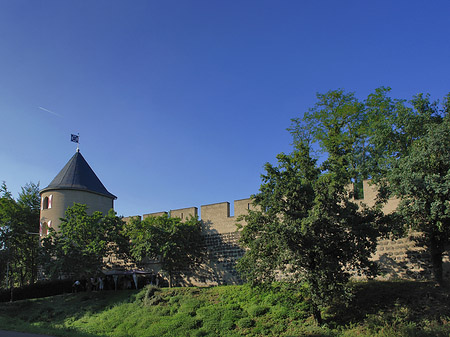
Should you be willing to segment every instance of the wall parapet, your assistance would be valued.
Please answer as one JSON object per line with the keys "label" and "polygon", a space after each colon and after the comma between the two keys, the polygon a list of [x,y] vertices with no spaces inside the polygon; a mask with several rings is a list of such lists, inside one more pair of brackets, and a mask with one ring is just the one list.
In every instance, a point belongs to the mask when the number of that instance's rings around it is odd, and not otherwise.
{"label": "wall parapet", "polygon": [[[234,200],[234,216],[230,215],[230,202],[223,202],[204,205],[200,206],[201,212],[202,229],[205,234],[209,235],[214,234],[229,233],[237,230],[236,224],[236,220],[239,216],[247,214],[248,210],[253,209],[251,198],[246,198],[244,199]],[[198,207],[186,207],[188,208],[183,208],[171,210],[168,212],[156,212],[143,214],[142,216],[138,215],[125,217],[122,219],[127,222],[136,217],[140,219],[144,219],[151,216],[155,216],[155,217],[167,214],[172,217],[178,217],[184,220],[192,216],[196,218],[198,217]]]}
{"label": "wall parapet", "polygon": [[[226,284],[242,282],[235,269],[236,262],[246,252],[239,245],[240,234],[237,230],[236,221],[240,216],[247,214],[249,210],[256,210],[251,198],[234,200],[234,215],[230,215],[230,202],[222,202],[204,205],[200,206],[201,212],[202,229],[209,258],[208,267],[209,271],[200,277],[193,275],[193,284],[201,285]],[[379,264],[382,278],[430,279],[432,274],[429,255],[425,248],[419,242],[420,233],[410,233],[408,237],[393,240],[385,239],[379,241],[376,253],[371,258]],[[366,179],[363,183],[363,198],[354,201],[360,204],[364,203],[368,206],[374,206],[377,193],[376,186],[371,185]],[[189,207],[170,211],[170,216],[185,219],[190,215],[198,217],[198,207]],[[399,199],[391,199],[384,205],[383,212],[387,214],[396,210]],[[450,259],[447,254],[444,258],[444,273],[446,278],[450,277]],[[157,212],[142,215],[144,219],[149,216],[159,216],[167,212]],[[134,217],[126,217],[125,222]],[[245,221],[240,221],[242,225],[246,225]]]}

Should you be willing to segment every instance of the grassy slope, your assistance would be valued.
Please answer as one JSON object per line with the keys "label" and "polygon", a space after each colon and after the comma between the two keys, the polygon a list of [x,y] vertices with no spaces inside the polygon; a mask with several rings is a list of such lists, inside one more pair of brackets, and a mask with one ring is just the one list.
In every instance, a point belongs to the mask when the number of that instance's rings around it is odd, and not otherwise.
{"label": "grassy slope", "polygon": [[308,312],[308,303],[304,299],[300,290],[285,289],[281,284],[269,291],[257,292],[246,286],[226,286],[211,288],[201,288],[147,289],[140,291],[105,292],[68,294],[42,299],[0,304],[0,329],[21,330],[63,336],[272,336],[450,336],[450,328],[446,321],[450,315],[450,292],[436,287],[430,283],[412,282],[371,282],[353,284],[355,297],[348,307],[335,303],[324,312],[327,324],[322,327],[315,326]]}

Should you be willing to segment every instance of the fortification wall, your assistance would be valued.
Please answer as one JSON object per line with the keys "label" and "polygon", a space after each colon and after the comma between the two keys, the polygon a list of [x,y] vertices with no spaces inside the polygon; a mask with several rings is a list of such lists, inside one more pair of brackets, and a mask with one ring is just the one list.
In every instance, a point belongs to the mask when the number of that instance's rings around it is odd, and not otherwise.
{"label": "fortification wall", "polygon": [[[207,285],[234,284],[242,282],[235,268],[237,260],[246,252],[238,244],[240,234],[236,226],[236,221],[239,216],[247,214],[249,209],[254,209],[250,198],[234,200],[234,216],[230,216],[230,202],[225,202],[206,205],[201,206],[201,217],[207,253],[207,263],[202,266],[193,274],[189,274],[183,279],[177,281],[181,285]],[[380,240],[377,251],[372,258],[379,263],[381,278],[388,279],[402,278],[411,279],[430,279],[432,275],[431,262],[421,239],[421,234],[413,232],[406,237],[395,240]],[[371,206],[375,205],[376,188],[367,181],[363,182],[364,198],[356,201]],[[191,207],[170,211],[170,216],[179,217],[184,220],[190,215],[197,216],[199,210],[195,207]],[[390,199],[384,207],[383,211],[387,214],[393,212],[399,203],[399,199]],[[444,257],[444,276],[450,279],[450,260],[448,255]],[[165,214],[165,212],[143,214],[143,218]],[[152,264],[149,268],[155,271],[159,271],[157,264]],[[246,225],[245,221],[240,221],[241,225]]]}

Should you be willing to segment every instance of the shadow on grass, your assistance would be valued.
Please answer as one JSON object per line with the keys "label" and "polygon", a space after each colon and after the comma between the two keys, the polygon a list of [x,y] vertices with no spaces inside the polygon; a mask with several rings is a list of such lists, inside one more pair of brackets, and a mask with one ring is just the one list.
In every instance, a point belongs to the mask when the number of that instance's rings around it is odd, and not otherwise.
{"label": "shadow on grass", "polygon": [[373,281],[367,282],[357,282],[352,285],[354,296],[348,307],[341,303],[336,303],[331,306],[328,312],[332,318],[330,320],[338,325],[346,325],[355,322],[363,321],[368,315],[385,314],[394,313],[402,309],[406,317],[409,321],[416,322],[427,320],[438,320],[442,317],[450,317],[450,293],[449,289],[436,286],[433,282],[403,281],[385,281],[381,282]]}
{"label": "shadow on grass", "polygon": [[84,337],[97,336],[101,335],[84,332],[66,327],[67,320],[73,321],[83,317],[98,314],[113,307],[118,304],[133,301],[138,291],[132,291],[125,290],[115,292],[111,291],[71,294],[66,294],[40,299],[24,300],[11,303],[0,303],[0,325],[2,329],[51,335],[58,336],[80,336]]}

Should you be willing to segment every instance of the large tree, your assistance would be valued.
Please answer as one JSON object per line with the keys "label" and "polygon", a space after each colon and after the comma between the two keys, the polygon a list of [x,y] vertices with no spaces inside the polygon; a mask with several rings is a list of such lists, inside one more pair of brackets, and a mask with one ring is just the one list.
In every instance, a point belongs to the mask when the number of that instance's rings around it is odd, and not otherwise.
{"label": "large tree", "polygon": [[[330,165],[336,169],[343,170],[340,179],[349,180],[344,183],[353,182],[356,187],[363,177],[363,172],[366,165],[366,133],[367,117],[365,113],[364,104],[357,99],[353,93],[346,93],[342,90],[336,90],[321,94],[317,94],[317,103],[300,118],[292,119],[292,126],[288,129],[294,137],[294,143],[304,142],[306,138],[311,143],[313,147],[318,148],[320,153],[327,160],[323,163],[322,167],[327,170]],[[355,188],[354,192],[357,197],[358,190]]]}
{"label": "large tree", "polygon": [[158,217],[148,217],[143,220],[137,217],[133,218],[128,225],[127,233],[131,241],[131,253],[135,260],[139,263],[145,258],[158,260],[161,264],[163,270],[169,274],[169,286],[172,286],[173,277],[188,271],[202,261],[204,250],[204,245],[201,233],[201,223],[197,218],[191,217],[183,221],[177,217],[170,217],[166,214]]}
{"label": "large tree", "polygon": [[[442,283],[442,256],[448,244],[448,233],[445,229],[445,215],[448,196],[441,192],[446,190],[446,180],[435,178],[447,174],[445,163],[445,127],[449,124],[448,116],[450,111],[449,94],[444,98],[442,106],[438,101],[431,101],[429,94],[417,94],[410,100],[396,99],[389,97],[390,89],[382,87],[377,89],[362,101],[356,99],[353,93],[347,93],[342,90],[337,90],[317,95],[318,101],[302,118],[294,119],[291,129],[295,141],[303,139],[305,135],[311,135],[312,142],[317,144],[325,160],[323,167],[335,163],[347,172],[343,177],[357,186],[362,180],[370,178],[373,184],[377,184],[379,205],[385,202],[391,197],[395,196],[403,200],[397,210],[390,218],[394,220],[385,229],[397,234],[412,229],[422,231],[433,262],[434,275],[437,282]],[[360,189],[355,189],[355,197],[362,197]],[[337,155],[333,160],[333,153]]]}
{"label": "large tree", "polygon": [[76,203],[67,209],[58,230],[50,229],[48,236],[42,239],[42,263],[47,277],[56,277],[66,276],[80,278],[89,278],[97,275],[103,270],[109,268],[109,261],[105,258],[111,256],[121,259],[127,258],[128,244],[128,240],[124,234],[124,221],[112,210],[105,216],[100,212],[97,211],[90,215],[88,214],[86,205]]}
{"label": "large tree", "polygon": [[345,298],[347,284],[352,272],[373,276],[376,272],[376,265],[369,259],[375,250],[379,233],[377,226],[382,214],[378,210],[358,207],[352,200],[352,192],[347,188],[351,173],[347,159],[340,157],[343,144],[336,144],[325,166],[321,168],[317,167],[315,159],[311,158],[309,145],[307,141],[298,138],[294,151],[290,154],[278,154],[278,166],[266,164],[266,172],[262,177],[263,182],[259,193],[253,196],[253,202],[259,210],[251,211],[243,219],[248,223],[242,230],[241,243],[249,249],[238,263],[238,268],[247,280],[256,284],[270,283],[281,276],[296,282],[306,284],[311,299],[314,316],[318,322],[322,321],[320,309],[335,297]]}
{"label": "large tree", "polygon": [[16,285],[21,286],[35,282],[37,271],[38,232],[39,224],[39,210],[40,206],[39,197],[39,185],[31,183],[25,185],[22,189],[17,200],[14,199],[3,181],[0,191],[0,255],[2,256],[0,266],[2,270],[2,285],[7,284],[12,288]]}
{"label": "large tree", "polygon": [[[438,108],[438,102],[431,102],[429,95],[420,94],[416,95],[409,101],[389,97],[391,89],[387,87],[379,87],[364,100],[357,99],[354,93],[348,93],[341,89],[329,91],[324,94],[317,94],[317,103],[300,118],[292,119],[292,126],[288,129],[294,137],[294,143],[309,137],[313,148],[319,148],[320,157],[326,160],[325,164],[333,160],[347,171],[346,178],[349,177],[356,187],[361,185],[363,179],[371,179],[382,187],[386,187],[387,176],[392,166],[398,159],[408,155],[409,150],[413,142],[426,134],[428,126],[441,122],[441,114]],[[354,189],[355,197],[362,197],[360,189]],[[336,154],[337,158],[331,159],[332,152]],[[383,194],[387,198],[390,194]]]}
{"label": "large tree", "polygon": [[394,195],[402,199],[396,211],[401,215],[405,225],[422,233],[424,243],[430,253],[435,281],[439,284],[443,283],[442,259],[444,253],[450,247],[450,116],[448,112],[448,101],[446,101],[447,110],[445,118],[438,124],[428,124],[425,135],[412,141],[407,155],[403,156],[393,163],[392,168],[386,176]]}
{"label": "large tree", "polygon": [[446,176],[450,174],[448,162],[449,158],[448,153],[450,146],[448,135],[450,106],[450,94],[444,98],[442,105],[437,101],[431,101],[428,94],[417,94],[408,102],[401,100],[393,100],[387,96],[388,89],[382,90],[378,89],[375,93],[369,96],[365,103],[369,122],[369,150],[371,161],[368,172],[373,182],[377,184],[381,201],[394,196],[401,200],[395,213],[397,221],[396,225],[402,226],[405,231],[414,230],[422,232],[423,236],[422,244],[426,246],[431,257],[434,277],[437,283],[442,284],[442,256],[448,248],[450,228],[447,220],[450,200],[450,193],[446,193],[449,186]]}

